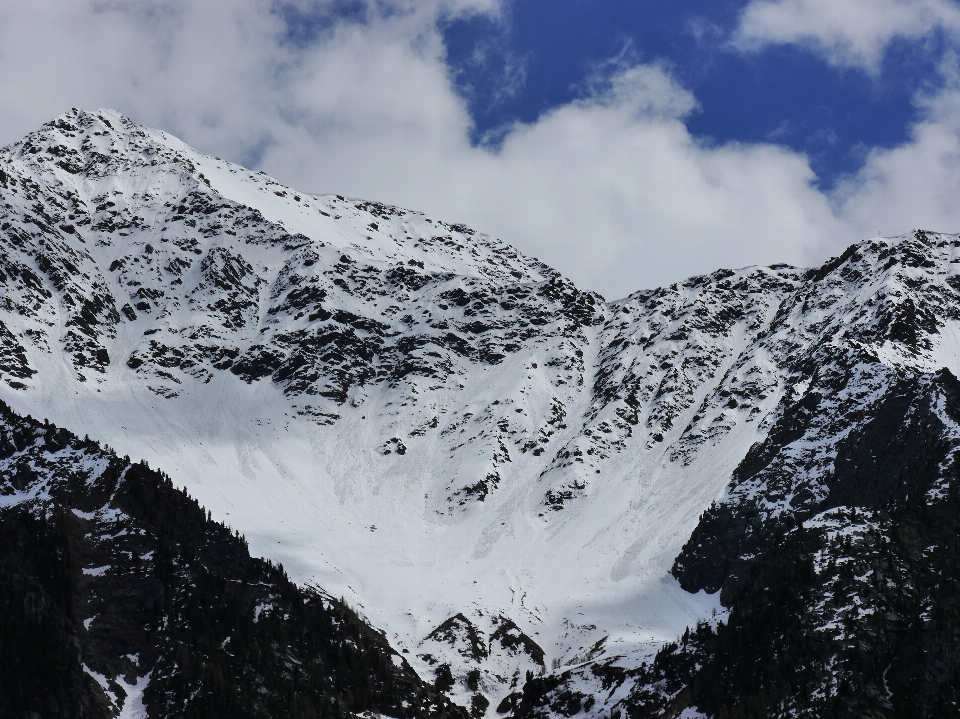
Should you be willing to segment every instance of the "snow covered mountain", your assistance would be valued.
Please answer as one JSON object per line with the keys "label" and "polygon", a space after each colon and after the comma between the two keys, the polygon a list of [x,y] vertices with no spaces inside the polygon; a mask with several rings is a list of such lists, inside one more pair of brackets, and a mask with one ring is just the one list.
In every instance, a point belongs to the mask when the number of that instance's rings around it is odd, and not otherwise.
{"label": "snow covered mountain", "polygon": [[408,718],[466,719],[467,713],[422,680],[384,638],[334,598],[293,585],[280,567],[250,557],[242,537],[213,521],[197,502],[173,487],[169,477],[56,426],[19,416],[0,402],[0,593],[4,608],[0,620],[0,716],[63,719],[173,717],[188,719],[218,717],[270,719],[274,717],[352,719],[359,713]]}
{"label": "snow covered mountain", "polygon": [[[783,266],[725,270],[612,302],[578,289],[552,269],[475,230],[378,203],[298,192],[110,112],[73,110],[0,152],[0,398],[20,413],[43,417],[162,468],[222,521],[246,535],[252,553],[281,561],[294,579],[321,587],[359,609],[413,665],[476,714],[572,711],[573,703],[553,705],[565,686],[578,711],[602,715],[636,704],[638,667],[696,623],[724,615],[758,557],[779,541],[778,528],[860,500],[830,501],[839,447],[867,426],[902,383],[960,369],[960,238],[925,232],[864,242],[812,271]],[[943,476],[931,480],[945,497],[951,484]]]}

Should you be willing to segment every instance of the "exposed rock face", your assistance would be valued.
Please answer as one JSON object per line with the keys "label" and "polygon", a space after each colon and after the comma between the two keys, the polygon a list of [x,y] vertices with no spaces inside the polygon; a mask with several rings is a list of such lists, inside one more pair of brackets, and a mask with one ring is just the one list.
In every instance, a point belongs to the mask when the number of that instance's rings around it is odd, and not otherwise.
{"label": "exposed rock face", "polygon": [[[739,508],[722,505],[709,513],[687,547],[696,546],[704,567],[712,546],[716,562],[749,549],[750,555],[737,555],[732,572],[720,580],[727,611],[660,650],[651,662],[638,667],[625,665],[622,658],[597,662],[581,668],[529,683],[511,698],[515,717],[570,716],[601,701],[605,716],[634,717],[696,715],[725,717],[948,716],[957,713],[960,666],[955,650],[960,637],[957,604],[960,593],[960,508],[958,451],[960,447],[960,382],[947,370],[900,382],[839,445],[834,470],[826,476],[827,494],[814,510],[781,514],[775,526],[757,522],[744,534]],[[697,572],[695,564],[679,568],[687,581],[715,581],[718,571]]]}
{"label": "exposed rock face", "polygon": [[[957,356],[953,347],[958,313],[955,276],[950,274],[955,241],[919,232],[889,248],[873,243],[855,246],[817,271],[810,271],[811,286],[781,310],[780,328],[762,343],[766,347],[792,353],[794,374],[802,391],[786,397],[766,438],[752,447],[734,472],[726,498],[710,507],[673,568],[685,589],[715,591],[739,577],[742,567],[737,559],[755,554],[785,517],[800,521],[825,507],[852,503],[875,507],[897,482],[910,482],[924,467],[929,449],[923,446],[902,447],[894,465],[880,467],[868,455],[909,429],[915,386],[943,365],[956,368]],[[868,448],[850,444],[851,435],[863,436]],[[848,474],[872,477],[851,486]],[[799,345],[797,334],[809,334],[812,328],[817,334]],[[814,325],[803,321],[806,315],[819,318]],[[881,482],[874,473],[888,474]]]}
{"label": "exposed rock face", "polygon": [[[819,268],[768,267],[725,270],[610,302],[577,288],[549,267],[467,227],[378,203],[300,193],[109,112],[72,111],[0,153],[0,396],[19,412],[45,416],[164,468],[223,519],[245,532],[255,552],[283,561],[296,580],[317,584],[359,606],[420,673],[474,714],[560,715],[644,712],[644,706],[719,713],[732,695],[707,693],[706,667],[728,666],[736,691],[778,693],[766,679],[737,674],[727,641],[786,642],[792,627],[832,626],[818,603],[837,581],[851,589],[846,559],[902,544],[914,580],[874,571],[902,589],[943,568],[918,563],[900,535],[918,519],[902,507],[920,501],[942,526],[928,529],[930,546],[950,546],[948,512],[955,433],[950,372],[960,373],[960,237],[926,232],[859,243]],[[771,635],[753,623],[755,596],[787,587],[787,576],[810,590],[769,621]],[[829,666],[860,651],[830,640],[808,656]],[[890,629],[870,649],[892,657],[912,634]],[[699,621],[708,622],[652,665],[656,652]],[[835,696],[825,675],[803,686]],[[828,552],[834,564],[803,564],[810,553]],[[920,603],[890,610],[908,624]],[[845,603],[843,622],[862,622]]]}

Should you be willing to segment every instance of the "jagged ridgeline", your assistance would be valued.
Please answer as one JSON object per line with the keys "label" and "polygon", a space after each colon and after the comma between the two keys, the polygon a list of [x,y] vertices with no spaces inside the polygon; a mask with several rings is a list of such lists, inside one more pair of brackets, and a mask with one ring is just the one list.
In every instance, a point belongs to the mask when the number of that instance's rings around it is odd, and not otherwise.
{"label": "jagged ridgeline", "polygon": [[121,708],[125,717],[203,718],[216,717],[353,717],[365,710],[395,717],[466,717],[466,713],[423,682],[385,640],[339,600],[293,585],[281,566],[250,557],[245,540],[222,524],[211,521],[204,509],[160,472],[118,456],[97,443],[50,424],[18,415],[0,402],[0,716],[12,719],[115,717]]}
{"label": "jagged ridgeline", "polygon": [[307,697],[304,712],[371,711],[394,717],[455,711],[431,693],[437,690],[475,717],[955,717],[957,674],[957,374],[960,370],[960,235],[923,231],[860,242],[816,269],[782,265],[726,269],[611,301],[578,288],[552,268],[475,229],[378,202],[303,193],[108,111],[73,110],[0,152],[0,398],[18,414],[45,417],[163,469],[222,520],[242,531],[253,553],[282,561],[298,586],[318,586],[358,608],[383,637],[357,622],[341,603],[294,588],[275,567],[249,560],[241,542],[142,464],[130,465],[48,427],[11,418],[25,433],[10,435],[3,474],[5,600],[55,622],[2,620],[26,648],[0,664],[0,693],[34,697],[42,674],[24,667],[30,657],[56,657],[43,700],[110,713],[124,695],[164,717],[186,711],[183,702],[237,700],[243,711],[295,717],[291,696]]}

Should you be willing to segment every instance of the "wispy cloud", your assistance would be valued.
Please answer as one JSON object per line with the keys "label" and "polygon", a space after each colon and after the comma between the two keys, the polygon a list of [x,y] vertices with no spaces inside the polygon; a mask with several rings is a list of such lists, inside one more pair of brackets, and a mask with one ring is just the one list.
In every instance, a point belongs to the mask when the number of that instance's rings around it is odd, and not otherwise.
{"label": "wispy cloud", "polygon": [[880,70],[884,52],[891,42],[898,38],[917,39],[939,30],[955,36],[960,35],[960,6],[951,0],[752,0],[743,11],[739,26],[732,39],[734,45],[744,51],[754,51],[771,44],[793,44],[806,46],[823,56],[826,61],[837,66],[854,66],[875,74]]}

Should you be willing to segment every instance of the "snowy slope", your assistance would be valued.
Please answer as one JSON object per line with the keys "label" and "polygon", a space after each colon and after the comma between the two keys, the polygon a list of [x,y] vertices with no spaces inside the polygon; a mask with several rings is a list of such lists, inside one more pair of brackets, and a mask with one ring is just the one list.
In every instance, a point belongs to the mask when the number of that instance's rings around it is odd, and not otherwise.
{"label": "snowy slope", "polygon": [[731,502],[761,486],[754,475],[725,490],[746,456],[783,421],[784,411],[839,371],[846,378],[843,392],[818,391],[831,408],[806,436],[781,446],[777,462],[802,461],[781,502],[818,489],[802,484],[805,470],[830,463],[832,442],[857,422],[855,409],[878,398],[898,375],[960,365],[954,274],[960,254],[955,236],[926,234],[867,242],[818,271],[778,266],[725,271],[612,302],[579,290],[549,267],[469,228],[376,203],[295,192],[266,176],[196,152],[174,138],[105,110],[68,113],[0,153],[0,397],[14,408],[89,435],[165,471],[249,540],[252,552],[280,560],[293,577],[342,596],[386,632],[425,677],[447,663],[462,704],[478,691],[495,705],[526,676],[614,653],[643,657],[719,607],[716,596],[684,592],[669,571],[705,511],[716,498]]}
{"label": "snowy slope", "polygon": [[468,714],[422,680],[382,636],[335,599],[292,583],[279,567],[250,557],[243,538],[218,522],[161,473],[117,456],[96,442],[39,420],[20,416],[0,402],[0,593],[4,603],[0,631],[3,641],[3,681],[0,685],[0,716],[81,716],[93,719],[219,716],[254,719],[299,716],[351,719],[359,715],[403,719],[467,719]]}

